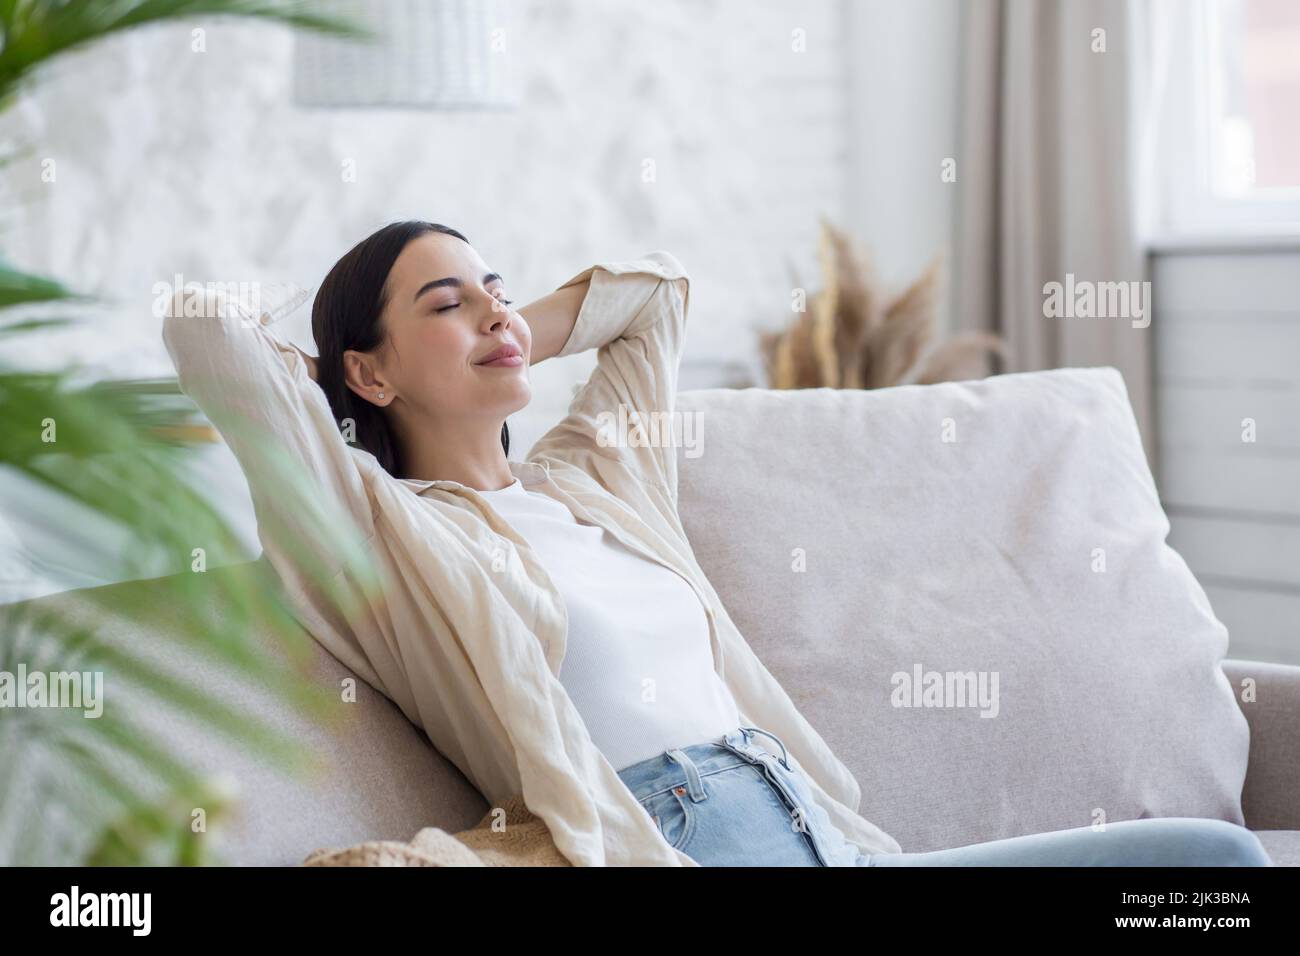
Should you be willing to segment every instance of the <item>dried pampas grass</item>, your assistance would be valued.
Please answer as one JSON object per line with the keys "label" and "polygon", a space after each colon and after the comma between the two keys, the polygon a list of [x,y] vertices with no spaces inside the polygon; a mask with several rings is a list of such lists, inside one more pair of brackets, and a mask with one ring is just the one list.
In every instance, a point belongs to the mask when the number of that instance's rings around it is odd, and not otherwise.
{"label": "dried pampas grass", "polygon": [[818,255],[824,285],[809,297],[806,310],[784,331],[759,333],[759,343],[770,388],[879,388],[903,384],[924,384],[983,376],[984,360],[990,352],[1005,356],[1005,342],[995,334],[967,331],[938,344],[933,343],[936,307],[941,275],[938,259],[909,287],[890,299],[882,295],[867,259],[850,237],[823,218]]}

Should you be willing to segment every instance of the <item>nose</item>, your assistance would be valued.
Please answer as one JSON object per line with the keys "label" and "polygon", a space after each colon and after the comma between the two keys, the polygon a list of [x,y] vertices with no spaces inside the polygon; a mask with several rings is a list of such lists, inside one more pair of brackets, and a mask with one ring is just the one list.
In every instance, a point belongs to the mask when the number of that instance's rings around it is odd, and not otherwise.
{"label": "nose", "polygon": [[498,297],[490,293],[484,293],[488,299],[485,315],[485,324],[490,329],[495,329],[498,325],[508,328],[512,320],[513,314],[509,306],[503,305]]}

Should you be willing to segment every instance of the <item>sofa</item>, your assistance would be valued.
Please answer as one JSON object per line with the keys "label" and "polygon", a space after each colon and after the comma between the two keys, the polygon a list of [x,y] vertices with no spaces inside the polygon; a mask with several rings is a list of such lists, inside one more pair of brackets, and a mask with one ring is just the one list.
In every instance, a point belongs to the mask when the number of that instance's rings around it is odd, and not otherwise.
{"label": "sofa", "polygon": [[[1249,826],[1278,865],[1300,865],[1300,667],[1232,658],[1230,638],[1184,561],[1164,542],[1168,529],[1118,370],[1105,367],[1005,374],[979,380],[872,390],[697,389],[679,393],[677,412],[695,417],[696,447],[678,446],[679,514],[701,565],[742,634],[862,786],[860,813],[892,834],[906,851],[921,851],[1029,833],[1154,816],[1214,817]],[[147,654],[159,667],[284,731],[317,760],[315,772],[293,776],[181,714],[149,710],[138,721],[197,767],[225,775],[236,792],[235,812],[211,838],[219,860],[248,865],[295,865],[315,850],[381,839],[406,841],[428,825],[455,832],[475,825],[489,806],[391,702],[359,680],[346,716],[328,727],[303,717],[164,637],[178,613],[163,598],[165,578],[95,588],[94,613],[101,636]],[[212,614],[220,619],[222,584],[252,574],[275,580],[261,560],[207,571]],[[355,675],[310,640],[312,679],[334,688]],[[87,594],[74,591],[34,601],[79,614]],[[148,616],[112,612],[144,605]]]}

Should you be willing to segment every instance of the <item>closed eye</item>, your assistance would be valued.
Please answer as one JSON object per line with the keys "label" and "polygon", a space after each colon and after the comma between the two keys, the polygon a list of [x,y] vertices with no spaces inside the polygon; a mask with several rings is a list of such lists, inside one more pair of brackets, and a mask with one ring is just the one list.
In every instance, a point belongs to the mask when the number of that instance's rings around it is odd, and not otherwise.
{"label": "closed eye", "polygon": [[[434,310],[435,312],[440,313],[459,307],[460,303],[454,303],[447,306]],[[509,305],[513,304],[513,300],[506,299],[498,297],[498,301],[505,305]]]}

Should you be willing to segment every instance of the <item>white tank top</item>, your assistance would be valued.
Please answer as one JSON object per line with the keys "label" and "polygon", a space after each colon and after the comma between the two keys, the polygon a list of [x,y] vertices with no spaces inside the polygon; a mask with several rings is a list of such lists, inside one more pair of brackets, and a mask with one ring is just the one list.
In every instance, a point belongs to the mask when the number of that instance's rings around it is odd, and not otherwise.
{"label": "white tank top", "polygon": [[504,489],[482,492],[494,509],[529,543],[562,595],[568,612],[567,645],[558,676],[586,725],[591,738],[616,771],[670,749],[707,741],[735,729],[740,720],[735,700],[714,670],[706,611],[691,585],[680,574],[627,548],[602,527],[580,522],[564,504],[542,493],[528,491],[518,479]]}

